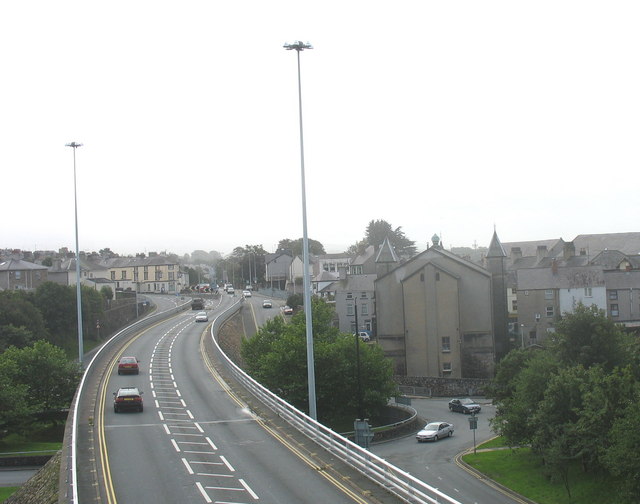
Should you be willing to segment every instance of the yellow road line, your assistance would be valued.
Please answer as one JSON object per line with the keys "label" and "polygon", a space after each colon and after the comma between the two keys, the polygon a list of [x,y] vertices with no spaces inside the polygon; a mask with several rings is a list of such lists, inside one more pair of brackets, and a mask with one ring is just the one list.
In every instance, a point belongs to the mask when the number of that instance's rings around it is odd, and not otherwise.
{"label": "yellow road line", "polygon": [[[349,488],[336,478],[327,472],[327,470],[316,463],[293,444],[282,436],[275,430],[270,427],[261,419],[252,413],[254,420],[264,429],[294,454],[323,477],[356,502],[362,504],[368,504],[369,502]],[[232,400],[238,404],[241,408],[249,410],[251,409],[237,396],[214,367],[205,350],[204,345],[206,334],[201,337],[200,349],[201,354],[206,365],[214,379],[219,383]]]}
{"label": "yellow road line", "polygon": [[104,378],[110,376],[117,362],[122,355],[131,344],[148,331],[167,321],[182,314],[178,314],[168,319],[159,322],[143,330],[125,344],[122,348],[116,355],[108,367],[107,373],[103,378],[99,388],[98,399],[98,431],[97,429],[99,452],[102,470],[103,481],[107,497],[108,504],[117,504],[113,482],[111,476],[108,452],[104,428],[104,418],[108,379]]}

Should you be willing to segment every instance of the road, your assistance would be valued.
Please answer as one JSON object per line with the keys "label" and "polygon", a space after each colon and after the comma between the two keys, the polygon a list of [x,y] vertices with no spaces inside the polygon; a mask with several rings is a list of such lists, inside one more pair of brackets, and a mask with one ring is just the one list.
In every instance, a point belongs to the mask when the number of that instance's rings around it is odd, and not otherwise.
{"label": "road", "polygon": [[[421,480],[464,503],[483,504],[505,504],[522,503],[522,501],[508,494],[488,480],[481,479],[455,462],[456,455],[474,447],[474,434],[469,425],[469,415],[448,411],[448,398],[413,398],[411,405],[425,422],[442,421],[452,423],[455,427],[454,435],[436,442],[418,443],[413,435],[388,442],[373,445],[370,451]],[[477,416],[477,428],[475,432],[476,445],[494,437],[489,425],[489,419],[495,415],[495,407],[488,402],[478,399],[483,409]]]}
{"label": "road", "polygon": [[[340,482],[326,477],[324,473],[292,453],[292,448],[274,437],[251,412],[218,381],[211,378],[212,370],[200,352],[202,334],[207,324],[196,324],[193,312],[185,312],[144,332],[124,349],[123,355],[134,355],[142,362],[141,374],[136,376],[119,376],[114,368],[110,368],[107,384],[101,393],[101,400],[98,449],[102,461],[105,502],[203,503],[214,502],[250,503],[259,500],[263,502],[300,502],[363,503],[380,501],[359,496]],[[134,385],[144,390],[145,408],[143,413],[114,413],[111,404],[111,393],[120,387]],[[208,311],[211,317],[238,299],[224,295]]]}

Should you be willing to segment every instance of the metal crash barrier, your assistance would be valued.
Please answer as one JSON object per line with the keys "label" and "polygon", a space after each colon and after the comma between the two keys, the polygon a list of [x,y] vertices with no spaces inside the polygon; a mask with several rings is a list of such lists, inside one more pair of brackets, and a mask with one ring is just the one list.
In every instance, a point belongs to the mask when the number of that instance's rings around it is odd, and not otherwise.
{"label": "metal crash barrier", "polygon": [[211,326],[211,335],[218,358],[222,361],[235,378],[239,382],[264,404],[311,440],[379,485],[408,503],[431,504],[461,504],[461,503],[386,461],[316,421],[277,396],[242,371],[222,350],[218,344],[217,333],[222,325],[242,307],[240,301],[216,317]]}

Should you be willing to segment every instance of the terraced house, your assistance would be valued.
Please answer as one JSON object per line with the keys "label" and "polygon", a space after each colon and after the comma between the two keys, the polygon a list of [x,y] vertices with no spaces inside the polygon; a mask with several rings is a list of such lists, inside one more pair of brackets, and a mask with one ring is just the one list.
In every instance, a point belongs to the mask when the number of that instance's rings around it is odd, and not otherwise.
{"label": "terraced house", "polygon": [[100,264],[108,269],[109,279],[115,283],[117,289],[136,291],[140,293],[154,293],[158,294],[165,293],[169,294],[178,293],[187,286],[188,280],[187,275],[181,271],[178,263],[164,256],[158,256],[127,258],[118,257],[102,260]]}

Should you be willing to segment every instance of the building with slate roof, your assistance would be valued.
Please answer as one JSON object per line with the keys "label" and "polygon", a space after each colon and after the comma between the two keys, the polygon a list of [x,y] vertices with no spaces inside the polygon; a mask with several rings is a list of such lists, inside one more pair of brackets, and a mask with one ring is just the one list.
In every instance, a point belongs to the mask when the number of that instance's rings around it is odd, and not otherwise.
{"label": "building with slate roof", "polygon": [[444,249],[441,245],[438,236],[433,236],[433,246],[401,264],[386,240],[377,257],[379,269],[375,286],[375,299],[377,332],[376,337],[386,356],[392,360],[396,374],[411,376],[460,377],[492,377],[495,361],[494,322],[492,273],[480,265],[464,259]]}
{"label": "building with slate roof", "polygon": [[48,281],[48,271],[47,267],[18,259],[8,259],[0,263],[0,290],[34,290],[43,283]]}

